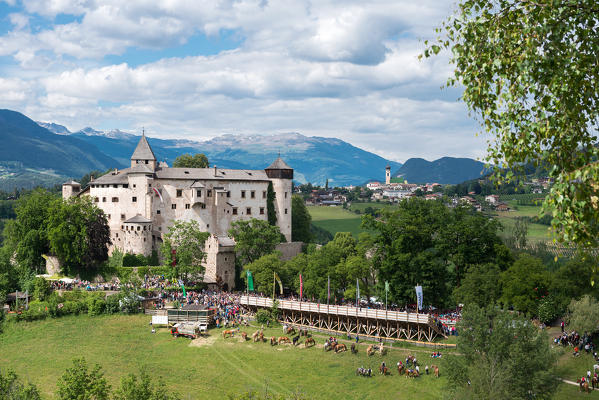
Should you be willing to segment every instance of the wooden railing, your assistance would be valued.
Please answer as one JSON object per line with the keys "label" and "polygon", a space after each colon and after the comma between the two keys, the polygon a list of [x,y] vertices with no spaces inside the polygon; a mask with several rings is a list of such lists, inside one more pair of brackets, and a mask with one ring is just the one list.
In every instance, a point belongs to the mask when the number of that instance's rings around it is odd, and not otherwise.
{"label": "wooden railing", "polygon": [[[278,308],[288,310],[336,315],[384,320],[405,322],[421,324],[428,324],[432,322],[430,315],[426,314],[391,311],[376,309],[359,308],[348,306],[329,305],[310,302],[304,302],[284,300],[278,300]],[[246,296],[241,296],[239,304],[257,307],[271,308],[273,303],[271,298]]]}

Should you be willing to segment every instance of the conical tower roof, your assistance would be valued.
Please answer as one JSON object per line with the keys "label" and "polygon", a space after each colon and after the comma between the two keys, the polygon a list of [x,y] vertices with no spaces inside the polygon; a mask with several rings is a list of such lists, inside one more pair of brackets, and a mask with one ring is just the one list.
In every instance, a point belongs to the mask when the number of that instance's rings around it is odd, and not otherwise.
{"label": "conical tower roof", "polygon": [[156,161],[156,158],[145,136],[145,133],[142,133],[142,136],[131,158],[133,160],[151,160]]}
{"label": "conical tower roof", "polygon": [[271,170],[278,169],[282,170],[286,169],[291,170],[293,169],[279,156],[271,165],[266,168],[266,170]]}

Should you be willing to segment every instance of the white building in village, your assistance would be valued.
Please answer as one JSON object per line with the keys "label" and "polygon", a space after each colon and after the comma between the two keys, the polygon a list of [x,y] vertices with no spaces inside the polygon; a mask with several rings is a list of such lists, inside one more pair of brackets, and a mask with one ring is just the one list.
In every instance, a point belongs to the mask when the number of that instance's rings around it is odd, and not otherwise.
{"label": "white building in village", "polygon": [[91,182],[83,192],[77,182],[70,181],[63,184],[63,199],[76,195],[89,195],[97,206],[107,215],[112,241],[110,250],[117,248],[126,253],[149,255],[160,247],[163,234],[167,233],[174,220],[198,221],[201,229],[212,234],[206,243],[206,266],[205,281],[209,283],[221,282],[228,288],[234,287],[235,267],[234,241],[227,234],[232,222],[254,218],[267,220],[267,190],[270,182],[275,193],[274,203],[278,227],[289,243],[291,239],[291,203],[293,171],[280,157],[264,170],[240,170],[212,168],[170,168],[164,162],[158,163],[146,138],[143,134],[131,158],[131,167],[121,170],[115,170]]}

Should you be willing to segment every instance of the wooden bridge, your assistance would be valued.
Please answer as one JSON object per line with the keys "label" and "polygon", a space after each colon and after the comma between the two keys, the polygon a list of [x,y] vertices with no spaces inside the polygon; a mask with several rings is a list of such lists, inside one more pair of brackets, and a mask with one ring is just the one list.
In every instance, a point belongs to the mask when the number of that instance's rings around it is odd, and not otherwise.
{"label": "wooden bridge", "polygon": [[[413,340],[431,342],[440,337],[447,337],[432,317],[426,314],[391,311],[314,303],[284,300],[278,300],[278,308],[281,313],[280,322],[293,326],[345,334],[358,335],[362,337],[388,339],[400,341]],[[260,308],[272,308],[272,298],[246,296],[241,296],[240,304],[254,311]]]}

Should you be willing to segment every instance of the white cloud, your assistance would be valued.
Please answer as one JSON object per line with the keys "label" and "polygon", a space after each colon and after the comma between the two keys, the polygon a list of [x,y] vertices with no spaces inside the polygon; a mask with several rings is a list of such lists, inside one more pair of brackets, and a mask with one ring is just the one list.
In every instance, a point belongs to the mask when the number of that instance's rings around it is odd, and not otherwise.
{"label": "white cloud", "polygon": [[[450,71],[445,55],[421,62],[416,58],[423,49],[422,39],[434,37],[434,29],[451,10],[450,0],[357,1],[243,0],[204,1],[172,0],[157,2],[150,0],[106,0],[101,2],[82,0],[24,0],[24,10],[10,17],[14,29],[0,38],[0,55],[12,56],[21,68],[12,70],[0,85],[18,85],[0,95],[0,99],[27,111],[35,119],[59,122],[75,130],[84,127],[135,129],[145,126],[152,136],[204,139],[226,132],[247,134],[297,131],[306,134],[341,138],[394,159],[403,160],[412,156],[431,158],[444,155],[479,156],[484,145],[474,138],[475,125],[467,118],[464,106],[455,101],[456,91],[439,91]],[[128,49],[152,49],[157,52],[183,43],[199,32],[217,37],[224,30],[233,31],[244,39],[239,47],[209,56],[201,55],[203,51],[178,58],[167,58],[133,67],[125,62],[111,64],[106,62],[106,55],[126,54]],[[77,16],[73,22],[30,30],[28,13],[34,13],[50,21],[58,14]]]}

